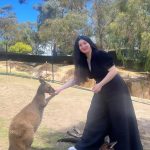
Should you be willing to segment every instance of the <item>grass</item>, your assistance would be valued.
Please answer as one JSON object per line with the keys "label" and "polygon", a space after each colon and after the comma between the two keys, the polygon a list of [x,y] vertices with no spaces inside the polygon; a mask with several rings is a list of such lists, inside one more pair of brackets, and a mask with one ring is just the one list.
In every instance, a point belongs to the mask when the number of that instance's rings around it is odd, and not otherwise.
{"label": "grass", "polygon": [[1,139],[7,136],[8,130],[6,127],[7,122],[6,124],[6,122],[7,121],[2,118],[0,118],[0,131],[1,135],[0,133],[0,139]]}
{"label": "grass", "polygon": [[[57,143],[57,140],[65,136],[66,131],[74,127],[72,126],[80,127],[80,123],[85,121],[87,111],[89,107],[93,93],[88,91],[76,89],[74,88],[70,88],[57,96],[49,103],[45,109],[41,125],[35,135],[34,141],[32,145],[32,150],[66,150],[71,145],[67,143]],[[36,80],[30,79],[11,76],[6,76],[0,75],[0,98],[1,96],[0,103],[0,143],[0,150],[8,150],[8,127],[12,118],[27,104],[31,101],[40,83]],[[149,136],[149,112],[149,106],[139,103],[134,103],[136,113],[138,118],[145,119],[144,124],[140,122],[140,128],[143,135],[148,134],[148,138]],[[147,144],[144,144],[146,148],[143,150],[148,150],[150,146],[149,140],[146,140]],[[54,83],[50,83],[54,87],[58,87],[61,86]]]}
{"label": "grass", "polygon": [[6,119],[0,118],[0,140],[2,145],[8,145],[8,130],[7,126],[8,122],[7,124],[8,121]]}
{"label": "grass", "polygon": [[38,131],[38,132],[35,137],[34,141],[32,145],[32,149],[35,150],[66,150],[68,148],[69,144],[58,143],[57,140],[63,137],[63,133],[53,131],[49,131],[51,130],[47,128],[42,127],[44,128],[40,128]]}
{"label": "grass", "polygon": [[24,76],[30,76],[28,77],[32,76],[30,74],[26,72],[21,72],[17,71],[9,72],[9,70],[7,74],[6,71],[6,69],[0,68],[0,73],[3,74],[17,75]]}

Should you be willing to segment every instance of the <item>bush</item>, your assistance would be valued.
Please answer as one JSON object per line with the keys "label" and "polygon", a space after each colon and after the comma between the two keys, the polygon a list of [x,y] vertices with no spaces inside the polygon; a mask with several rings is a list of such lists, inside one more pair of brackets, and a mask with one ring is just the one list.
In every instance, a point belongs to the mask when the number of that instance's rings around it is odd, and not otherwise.
{"label": "bush", "polygon": [[146,60],[145,67],[144,69],[146,69],[144,70],[150,72],[150,54],[149,54]]}
{"label": "bush", "polygon": [[9,52],[19,53],[28,54],[26,53],[31,53],[32,51],[32,47],[31,46],[26,44],[22,42],[18,42],[14,45],[9,47]]}
{"label": "bush", "polygon": [[146,67],[145,69],[145,64],[147,59],[147,55],[145,51],[136,50],[135,52],[135,50],[125,49],[121,49],[119,50],[118,50],[117,54],[117,58],[122,61],[122,62],[124,66],[125,67],[129,69],[133,69],[137,71],[143,71],[147,69]]}
{"label": "bush", "polygon": [[144,71],[144,67],[145,63],[144,62],[139,60],[139,59],[125,58],[124,61],[124,66],[129,69],[132,69],[136,71]]}

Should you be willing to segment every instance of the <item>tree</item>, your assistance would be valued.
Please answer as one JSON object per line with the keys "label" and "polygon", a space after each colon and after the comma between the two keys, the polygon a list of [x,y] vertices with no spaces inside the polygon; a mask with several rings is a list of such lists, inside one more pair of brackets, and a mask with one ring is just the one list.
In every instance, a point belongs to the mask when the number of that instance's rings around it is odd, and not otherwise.
{"label": "tree", "polygon": [[46,19],[49,19],[62,18],[69,12],[78,12],[76,13],[80,12],[80,13],[84,11],[85,9],[85,4],[87,0],[52,0],[54,1],[48,0],[44,0],[46,1],[41,4],[38,4],[34,5],[34,7],[38,12],[39,10],[38,22],[38,26],[42,25]]}
{"label": "tree", "polygon": [[24,22],[26,23],[17,24],[17,30],[15,42],[16,40],[16,42],[21,41],[21,42],[31,45],[34,49],[35,47],[35,43],[37,40],[35,39],[35,35],[37,31],[37,27],[36,23],[28,22]]}
{"label": "tree", "polygon": [[26,2],[28,0],[19,0],[19,3],[22,4]]}
{"label": "tree", "polygon": [[87,11],[85,6],[86,0],[80,1],[82,0],[74,0],[76,1],[70,0],[56,0],[52,1],[50,0],[46,0],[45,2],[35,7],[39,12],[38,27],[39,32],[39,36],[41,40],[43,43],[48,42],[49,42],[53,43],[53,47],[56,47],[62,53],[72,54],[72,45],[76,35],[80,32],[80,33],[84,33],[86,32],[90,33],[89,27],[86,25],[87,21]]}
{"label": "tree", "polygon": [[80,12],[80,13],[85,9],[85,5],[87,1],[88,0],[60,0],[60,3],[62,7],[67,11],[65,12],[64,10],[65,13],[69,11],[74,12]]}
{"label": "tree", "polygon": [[[123,48],[127,50],[127,52],[126,59],[131,61],[132,59],[133,63],[133,64],[138,65],[135,63],[144,64],[146,58],[148,54],[149,48],[145,48],[145,44],[147,44],[148,47],[147,41],[148,43],[148,34],[144,34],[150,32],[150,25],[149,27],[150,22],[150,18],[149,14],[150,12],[149,7],[150,5],[150,1],[146,0],[145,0],[143,4],[143,0],[129,0],[126,5],[126,9],[123,11],[119,12],[113,22],[109,25],[108,30],[108,34],[109,32],[108,38],[110,42],[117,50],[118,48],[118,51],[121,55],[120,50]],[[138,66],[142,68],[140,65]]]}
{"label": "tree", "polygon": [[145,62],[145,66],[144,70],[146,71],[150,71],[150,32],[143,32],[141,36],[141,48],[142,54],[143,52],[146,57],[143,61]]}
{"label": "tree", "polygon": [[0,30],[1,28],[0,33],[0,40],[8,42],[12,42],[15,36],[16,30],[16,23],[17,23],[15,14],[14,13],[12,10],[12,6],[11,5],[7,5],[0,8]]}
{"label": "tree", "polygon": [[37,20],[38,26],[39,27],[43,24],[46,19],[53,19],[61,16],[61,8],[59,0],[54,0],[52,1],[48,0],[42,3],[43,4],[38,4],[34,5],[34,10],[35,8],[38,12],[39,10],[38,22]]}
{"label": "tree", "polygon": [[64,18],[48,19],[44,22],[44,23],[40,28],[39,33],[41,40],[45,41],[53,41],[54,45],[56,44],[56,47],[60,49],[64,52],[63,53],[71,54],[72,52],[72,45],[75,38],[77,34],[80,30],[86,26],[86,14],[83,15],[74,13],[68,13]]}
{"label": "tree", "polygon": [[93,7],[93,18],[92,18],[94,21],[95,27],[94,25],[95,31],[95,35],[97,40],[97,44],[101,49],[102,47],[102,49],[107,47],[106,42],[107,31],[106,30],[109,24],[114,20],[116,15],[118,11],[115,6],[115,2],[112,0],[94,0]]}

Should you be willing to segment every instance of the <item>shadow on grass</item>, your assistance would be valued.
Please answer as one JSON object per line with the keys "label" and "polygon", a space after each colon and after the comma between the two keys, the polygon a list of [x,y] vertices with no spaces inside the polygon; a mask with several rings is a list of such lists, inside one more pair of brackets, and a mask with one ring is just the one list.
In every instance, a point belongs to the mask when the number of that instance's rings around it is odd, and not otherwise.
{"label": "shadow on grass", "polygon": [[[32,145],[32,150],[67,150],[68,148],[68,147],[72,146],[72,143],[61,142],[57,142],[58,140],[67,136],[66,131],[67,131],[73,128],[73,125],[72,127],[65,129],[64,129],[60,131],[54,131],[48,128],[39,128],[39,129],[36,134],[34,140],[33,144]],[[81,122],[78,124],[74,126],[76,127],[81,131],[82,131],[84,127],[84,124],[85,123]]]}
{"label": "shadow on grass", "polygon": [[[46,129],[42,128],[44,129],[40,129],[38,132],[37,138],[36,136],[35,139],[34,143],[32,147],[32,150],[67,150],[68,148],[69,147],[73,145],[71,143],[57,142],[58,139],[65,137],[66,133],[66,130],[56,132],[49,130],[51,129]],[[143,149],[146,150],[148,150],[150,146],[150,120],[148,119],[142,118],[138,118],[138,123],[141,139],[143,145]],[[82,123],[77,124],[79,125],[74,125],[78,128],[82,130],[83,128]],[[74,127],[70,127],[70,129],[72,128]]]}
{"label": "shadow on grass", "polygon": [[65,133],[65,131],[55,132],[49,129],[45,128],[40,128],[40,129],[36,134],[35,139],[34,137],[34,141],[32,145],[32,150],[67,150],[70,145],[69,143],[65,143],[57,142],[57,140],[64,137]]}
{"label": "shadow on grass", "polygon": [[48,148],[32,148],[32,150],[51,150]]}

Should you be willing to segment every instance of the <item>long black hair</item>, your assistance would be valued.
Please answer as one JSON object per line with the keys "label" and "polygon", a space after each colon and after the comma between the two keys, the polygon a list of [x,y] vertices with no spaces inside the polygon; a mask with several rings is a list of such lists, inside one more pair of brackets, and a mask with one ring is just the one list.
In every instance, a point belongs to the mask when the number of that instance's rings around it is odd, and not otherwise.
{"label": "long black hair", "polygon": [[80,40],[84,40],[90,44],[92,51],[92,53],[97,51],[98,49],[96,45],[89,37],[82,35],[80,36],[78,36],[75,41],[74,47],[74,51],[73,55],[74,57],[75,71],[74,76],[75,74],[75,79],[77,84],[83,83],[88,80],[87,79],[89,76],[89,72],[90,74],[88,67],[87,60],[85,59],[87,59],[86,55],[81,52],[79,48],[79,42]]}

